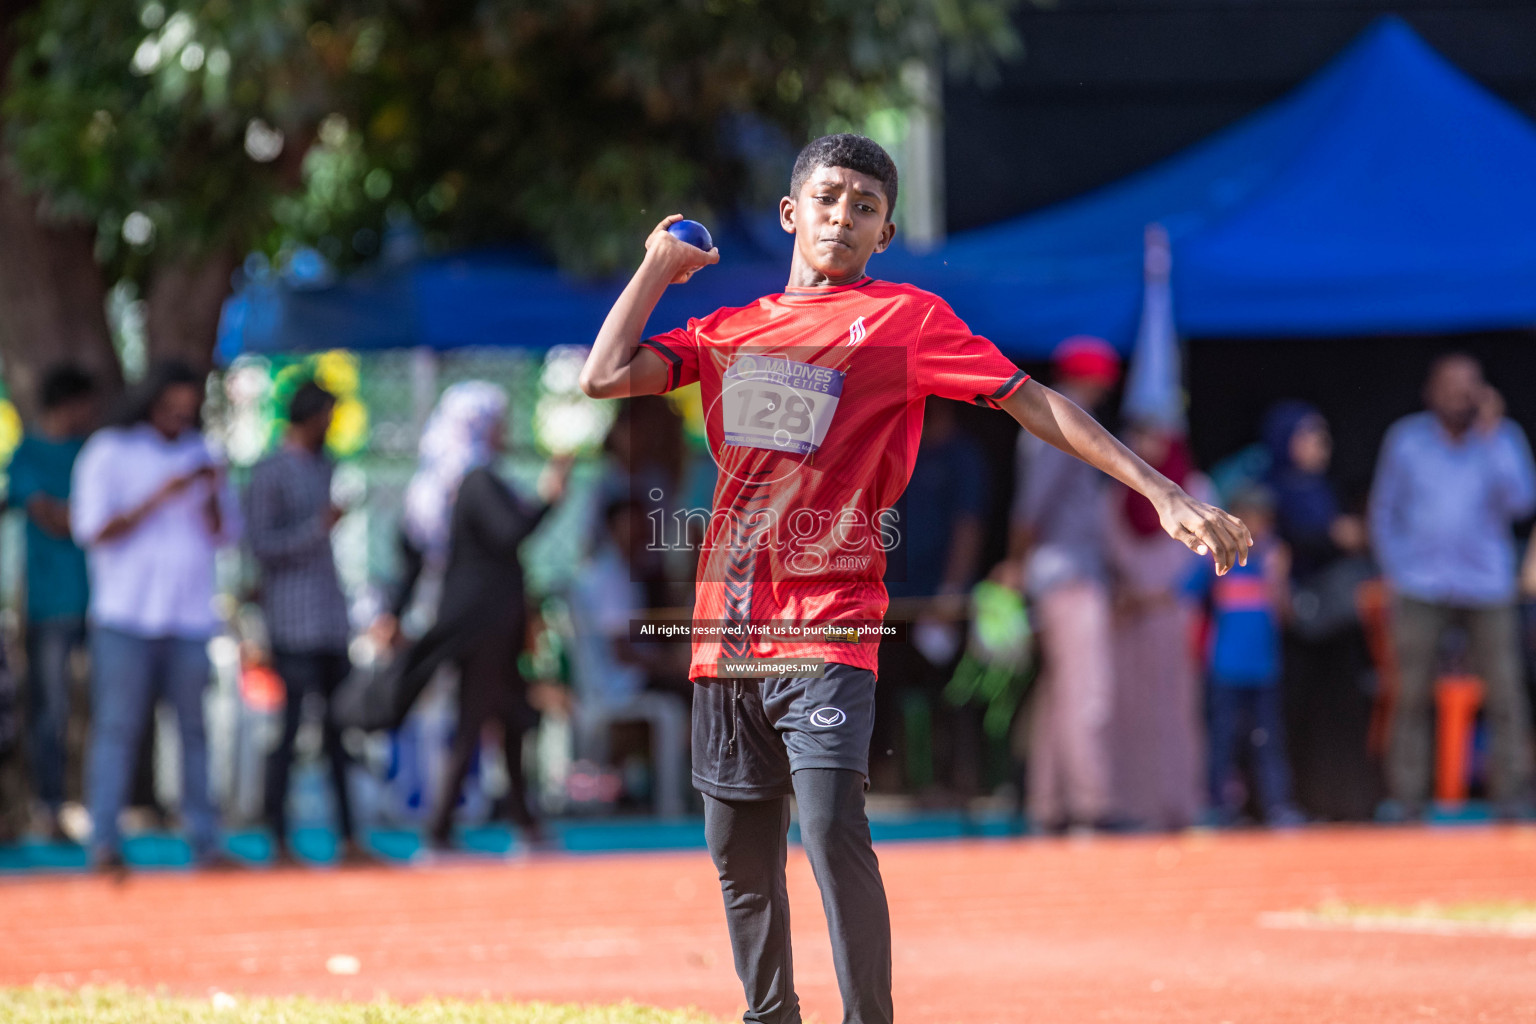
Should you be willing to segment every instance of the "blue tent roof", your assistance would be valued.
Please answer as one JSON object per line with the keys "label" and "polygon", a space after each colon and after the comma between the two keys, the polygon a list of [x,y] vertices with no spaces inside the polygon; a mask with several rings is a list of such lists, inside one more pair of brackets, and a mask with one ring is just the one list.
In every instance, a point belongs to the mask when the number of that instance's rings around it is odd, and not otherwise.
{"label": "blue tent roof", "polygon": [[[956,236],[926,257],[896,251],[874,259],[872,274],[912,282],[943,295],[970,325],[1015,356],[1044,356],[1071,334],[1096,333],[1129,351],[1141,303],[1143,232],[1149,222],[1163,223],[1172,238],[1174,302],[1179,329],[1185,336],[1240,337],[1338,336],[1390,332],[1447,332],[1536,324],[1536,127],[1439,56],[1399,18],[1381,18],[1331,63],[1287,96],[1193,147],[1121,182],[1038,213]],[[284,288],[246,294],[231,307],[225,350],[491,344],[537,346],[590,340],[623,282],[583,285],[502,254],[439,258],[353,278],[318,292]],[[783,288],[788,241],[761,233],[742,244],[721,244],[724,261],[668,293],[651,322],[652,330]]]}
{"label": "blue tent roof", "polygon": [[[337,281],[311,285],[271,279],[248,285],[226,303],[220,329],[219,354],[226,361],[243,352],[309,351],[340,347],[364,350],[423,346],[441,350],[463,347],[517,347],[543,349],[557,344],[590,343],[626,280],[586,282],[571,278],[519,250],[493,249],[425,258],[366,268]],[[742,305],[784,287],[790,252],[790,236],[733,225],[716,238],[723,262],[695,276],[686,287],[668,288],[650,322],[651,330],[665,330],[722,307]]]}
{"label": "blue tent roof", "polygon": [[1277,102],[1156,166],[1082,198],[961,236],[930,258],[903,261],[900,276],[942,294],[969,323],[1015,354],[1046,354],[1068,334],[1099,333],[1127,351],[1135,334],[1141,294],[1143,230],[1151,221],[1163,223],[1172,237],[1174,302],[1179,329],[1187,336],[1238,338],[1438,332],[1536,326],[1536,127],[1452,66],[1395,16],[1381,19],[1310,80]]}

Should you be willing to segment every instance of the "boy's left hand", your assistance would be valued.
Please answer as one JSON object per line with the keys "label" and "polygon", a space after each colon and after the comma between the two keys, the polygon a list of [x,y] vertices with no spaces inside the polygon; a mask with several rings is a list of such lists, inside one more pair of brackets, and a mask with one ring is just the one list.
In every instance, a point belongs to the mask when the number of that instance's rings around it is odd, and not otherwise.
{"label": "boy's left hand", "polygon": [[1196,500],[1180,488],[1174,487],[1155,502],[1162,527],[1169,535],[1200,555],[1212,554],[1217,574],[1222,576],[1236,564],[1246,565],[1248,553],[1253,541],[1247,527],[1237,518],[1216,507]]}

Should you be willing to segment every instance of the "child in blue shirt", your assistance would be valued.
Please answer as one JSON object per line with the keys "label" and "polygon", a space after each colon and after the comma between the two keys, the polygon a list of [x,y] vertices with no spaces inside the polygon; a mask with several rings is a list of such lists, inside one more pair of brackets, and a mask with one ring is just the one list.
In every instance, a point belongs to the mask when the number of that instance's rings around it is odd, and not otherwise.
{"label": "child in blue shirt", "polygon": [[1220,823],[1235,822],[1240,810],[1241,790],[1232,784],[1237,753],[1244,745],[1251,749],[1260,805],[1269,825],[1298,825],[1303,819],[1291,801],[1290,773],[1285,752],[1279,683],[1281,675],[1281,627],[1288,600],[1289,550],[1274,534],[1274,497],[1263,487],[1253,487],[1233,498],[1232,511],[1248,525],[1254,541],[1247,564],[1234,567],[1221,578],[1205,565],[1190,581],[1190,591],[1207,599],[1212,613],[1208,654],[1210,746],[1209,778],[1212,806]]}

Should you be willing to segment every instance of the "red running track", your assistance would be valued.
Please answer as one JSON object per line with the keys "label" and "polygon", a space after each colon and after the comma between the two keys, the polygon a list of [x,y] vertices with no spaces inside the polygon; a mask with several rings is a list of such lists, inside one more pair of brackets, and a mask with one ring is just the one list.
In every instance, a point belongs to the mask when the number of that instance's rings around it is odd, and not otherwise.
{"label": "red running track", "polygon": [[[903,1022],[1203,1022],[1536,1022],[1536,938],[1273,929],[1259,922],[1265,912],[1304,910],[1330,900],[1374,904],[1536,901],[1536,828],[1445,830],[1329,829],[1287,834],[1192,834],[1171,838],[991,841],[883,846],[879,850],[893,909],[897,1013]],[[123,884],[82,876],[11,879],[0,884],[0,986],[122,984],[186,992],[306,993],[335,998],[452,996],[689,1006],[726,1016],[741,1012],[713,869],[702,852],[554,858],[433,868],[140,875]],[[794,853],[790,865],[797,978],[805,1012],[826,1022],[841,1017],[818,895],[804,858]],[[358,959],[357,974],[332,974],[326,962],[337,954]]]}

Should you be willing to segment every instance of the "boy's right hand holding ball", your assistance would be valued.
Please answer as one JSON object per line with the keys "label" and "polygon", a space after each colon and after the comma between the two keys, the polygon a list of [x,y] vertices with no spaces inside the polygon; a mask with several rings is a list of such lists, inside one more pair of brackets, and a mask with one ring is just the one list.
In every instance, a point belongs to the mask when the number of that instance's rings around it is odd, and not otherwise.
{"label": "boy's right hand holding ball", "polygon": [[674,284],[686,283],[701,268],[720,262],[717,246],[705,251],[672,235],[667,229],[673,224],[686,219],[680,214],[673,214],[662,220],[647,238],[645,244],[647,261],[659,261],[670,271],[669,280]]}

